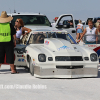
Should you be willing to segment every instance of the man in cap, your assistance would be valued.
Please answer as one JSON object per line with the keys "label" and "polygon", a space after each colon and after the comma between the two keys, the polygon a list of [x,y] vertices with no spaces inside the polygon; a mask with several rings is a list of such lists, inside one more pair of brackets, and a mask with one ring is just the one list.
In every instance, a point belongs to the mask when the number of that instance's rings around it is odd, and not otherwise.
{"label": "man in cap", "polygon": [[1,68],[1,64],[4,63],[5,53],[6,55],[6,61],[9,65],[10,63],[11,70],[12,72],[10,73],[14,74],[18,72],[15,70],[14,63],[14,49],[13,38],[14,36],[14,42],[16,46],[16,38],[15,40],[16,36],[16,30],[15,30],[13,25],[9,23],[11,22],[10,21],[14,18],[9,16],[8,16],[6,12],[7,11],[2,11],[0,18],[0,66]]}
{"label": "man in cap", "polygon": [[58,19],[58,17],[56,17],[53,19],[55,22],[51,24],[53,28],[54,26],[55,28],[56,22]]}

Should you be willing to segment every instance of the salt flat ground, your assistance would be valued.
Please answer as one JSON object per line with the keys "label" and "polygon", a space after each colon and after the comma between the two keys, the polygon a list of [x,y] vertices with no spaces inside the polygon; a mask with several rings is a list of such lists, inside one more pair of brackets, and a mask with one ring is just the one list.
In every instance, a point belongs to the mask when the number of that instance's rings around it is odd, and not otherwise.
{"label": "salt flat ground", "polygon": [[[9,70],[10,67],[7,65],[2,65],[0,71],[0,100],[100,100],[100,68],[97,70],[99,71],[98,76],[97,78],[89,78],[71,79],[42,79],[36,78],[32,76],[28,73],[28,71],[21,67],[19,68],[17,68],[20,73],[18,74],[11,74]],[[33,86],[30,88],[24,89],[26,88],[21,89],[21,86],[26,86],[24,85]],[[35,88],[35,86],[45,86],[45,88]],[[10,88],[10,86],[15,86],[15,88]]]}

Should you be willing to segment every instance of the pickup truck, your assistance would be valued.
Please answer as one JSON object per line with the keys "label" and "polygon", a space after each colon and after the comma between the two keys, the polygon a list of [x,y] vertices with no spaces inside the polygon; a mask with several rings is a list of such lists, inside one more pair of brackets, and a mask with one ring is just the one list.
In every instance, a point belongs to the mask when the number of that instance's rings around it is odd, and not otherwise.
{"label": "pickup truck", "polygon": [[[36,13],[11,13],[13,14],[8,14],[8,15],[13,17],[13,20],[10,22],[14,25],[17,18],[20,18],[24,21],[25,27],[30,28],[32,30],[37,30],[38,32],[38,29],[43,30],[51,31],[49,30],[54,31],[60,31],[64,30],[70,33],[74,38],[75,40],[76,38],[76,33],[75,22],[72,14],[63,14],[60,16],[59,17],[55,25],[55,27],[52,27],[50,22],[46,16],[47,15],[42,14],[38,13],[40,14]],[[68,21],[70,21],[74,24],[71,25],[68,25]]]}

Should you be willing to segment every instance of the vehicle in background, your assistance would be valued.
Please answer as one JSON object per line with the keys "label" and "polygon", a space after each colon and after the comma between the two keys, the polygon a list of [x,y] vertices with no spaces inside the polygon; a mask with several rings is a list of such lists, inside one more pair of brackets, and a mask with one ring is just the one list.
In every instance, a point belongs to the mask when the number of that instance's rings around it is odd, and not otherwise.
{"label": "vehicle in background", "polygon": [[85,21],[82,21],[82,24],[85,25]]}
{"label": "vehicle in background", "polygon": [[94,22],[95,24],[100,17],[94,17]]}
{"label": "vehicle in background", "polygon": [[77,44],[71,35],[65,31],[43,31],[39,30],[39,31],[31,31],[27,38],[27,43],[24,38],[21,40],[23,44],[17,45],[15,48],[15,65],[18,66],[24,66],[26,65],[30,70],[30,74],[36,77],[43,78],[71,78],[90,77],[97,77],[98,73],[98,63],[99,63],[97,55],[93,50],[86,48],[83,46],[77,45]]}
{"label": "vehicle in background", "polygon": [[47,17],[45,15],[36,13],[13,13],[11,14],[7,14],[13,17],[13,20],[11,22],[14,26],[15,24],[16,19],[21,18],[23,20],[25,27],[30,28],[33,30],[36,30],[37,28],[37,30],[41,28],[42,29],[46,29],[44,28],[48,29],[51,28],[51,24]]}
{"label": "vehicle in background", "polygon": [[72,14],[64,14],[60,16],[56,22],[55,28],[59,30],[60,31],[64,31],[62,30],[66,31],[72,35],[75,40],[76,38],[76,31],[75,22]]}
{"label": "vehicle in background", "polygon": [[88,18],[86,22],[85,21],[84,30],[87,26],[88,28],[88,20],[91,19],[93,21],[94,25],[94,27],[96,27],[95,24],[97,22],[98,18],[100,18],[100,17],[95,17],[93,18]]}
{"label": "vehicle in background", "polygon": [[[71,33],[71,34],[76,40],[76,33],[75,24],[74,20],[73,15],[68,14],[64,14],[59,17],[54,28],[51,27],[51,24],[47,17],[45,15],[36,13],[14,13],[10,14],[7,14],[13,17],[13,20],[10,22],[14,25],[15,22],[17,18],[20,18],[24,21],[25,27],[30,28],[32,30],[37,30],[38,32],[38,29],[50,31],[50,30],[53,31],[63,31],[64,30],[70,33]],[[73,24],[72,25],[68,25],[69,22]]]}

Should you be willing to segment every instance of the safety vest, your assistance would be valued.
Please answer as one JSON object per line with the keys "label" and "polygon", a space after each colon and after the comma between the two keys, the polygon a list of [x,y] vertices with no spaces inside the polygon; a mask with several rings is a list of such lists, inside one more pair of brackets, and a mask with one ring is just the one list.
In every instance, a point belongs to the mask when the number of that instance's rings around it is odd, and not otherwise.
{"label": "safety vest", "polygon": [[10,42],[11,40],[11,34],[10,23],[0,23],[0,42]]}

